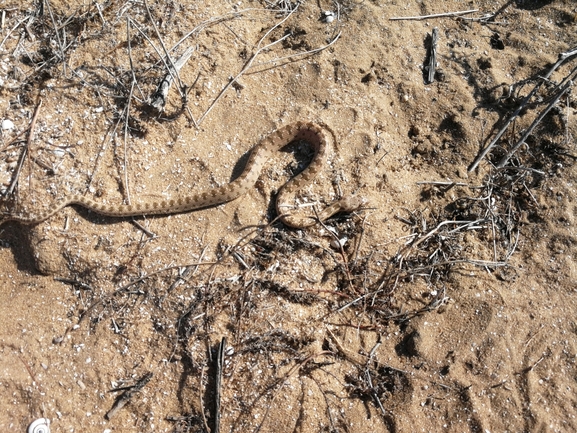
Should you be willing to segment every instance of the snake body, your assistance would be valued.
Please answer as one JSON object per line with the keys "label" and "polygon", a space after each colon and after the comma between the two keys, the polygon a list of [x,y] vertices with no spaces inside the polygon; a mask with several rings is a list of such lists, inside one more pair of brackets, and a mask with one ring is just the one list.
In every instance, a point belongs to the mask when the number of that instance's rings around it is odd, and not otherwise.
{"label": "snake body", "polygon": [[46,220],[68,205],[79,205],[101,215],[116,217],[124,217],[142,215],[161,215],[180,213],[213,206],[234,200],[243,195],[253,188],[266,161],[277,151],[291,142],[301,140],[308,142],[314,150],[314,157],[308,166],[300,173],[287,182],[280,190],[277,196],[276,207],[279,217],[286,225],[296,228],[304,228],[314,225],[317,219],[324,220],[338,212],[349,212],[358,209],[365,202],[355,196],[347,196],[325,208],[314,217],[294,215],[285,211],[294,207],[289,204],[289,197],[297,190],[311,181],[323,167],[328,145],[322,126],[309,122],[297,122],[278,129],[269,135],[253,148],[245,168],[239,177],[227,184],[185,197],[158,201],[150,201],[132,204],[109,205],[98,203],[82,195],[72,195],[59,200],[45,211],[36,215],[9,215],[0,220],[0,224],[9,221],[17,221],[24,224],[36,224]]}

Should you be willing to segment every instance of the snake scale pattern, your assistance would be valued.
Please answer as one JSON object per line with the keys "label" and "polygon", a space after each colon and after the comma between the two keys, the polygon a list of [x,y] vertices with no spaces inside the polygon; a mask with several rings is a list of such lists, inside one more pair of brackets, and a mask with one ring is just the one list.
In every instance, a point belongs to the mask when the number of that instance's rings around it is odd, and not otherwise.
{"label": "snake scale pattern", "polygon": [[98,203],[81,195],[72,195],[59,200],[42,213],[23,215],[6,215],[0,219],[0,224],[9,221],[17,221],[24,224],[35,224],[45,221],[65,207],[71,205],[78,205],[102,215],[116,217],[125,217],[143,215],[163,215],[179,213],[205,208],[231,201],[245,194],[254,187],[266,161],[284,146],[296,140],[303,140],[310,144],[314,150],[314,157],[308,166],[300,173],[288,181],[280,190],[277,196],[276,207],[279,217],[284,224],[294,228],[305,228],[313,225],[319,220],[324,220],[339,212],[349,212],[359,209],[365,201],[351,194],[333,203],[314,216],[295,215],[285,210],[294,208],[289,203],[289,198],[298,190],[312,181],[324,165],[328,144],[322,127],[312,122],[297,122],[278,129],[269,135],[253,148],[245,168],[239,177],[227,184],[188,196],[179,198],[130,204],[109,205]]}

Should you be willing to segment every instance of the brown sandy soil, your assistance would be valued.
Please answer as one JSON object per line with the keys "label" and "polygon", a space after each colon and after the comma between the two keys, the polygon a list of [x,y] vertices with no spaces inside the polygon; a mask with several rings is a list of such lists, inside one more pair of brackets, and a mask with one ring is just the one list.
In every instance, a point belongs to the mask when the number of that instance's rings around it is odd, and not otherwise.
{"label": "brown sandy soil", "polygon": [[[564,77],[574,78],[577,60],[571,56],[543,81],[560,54],[577,46],[577,5],[573,0],[304,2],[290,15],[287,3],[174,1],[144,2],[37,2],[1,1],[0,76],[0,164],[1,212],[5,215],[37,214],[69,194],[83,194],[100,203],[115,204],[179,197],[224,184],[241,172],[249,150],[269,132],[300,119],[325,125],[331,151],[322,174],[297,195],[298,202],[323,206],[346,193],[366,197],[367,207],[304,230],[291,229],[275,220],[275,191],[310,161],[310,149],[301,142],[269,161],[253,191],[232,203],[173,216],[109,218],[71,205],[40,224],[4,223],[0,228],[0,431],[23,432],[34,418],[50,418],[52,432],[200,432],[215,429],[216,349],[226,336],[221,392],[221,432],[577,432],[577,203],[575,99],[566,92],[501,169],[496,166],[559,92]],[[160,57],[184,38],[171,54],[176,59],[189,47],[195,51],[180,72],[181,87],[174,83],[162,114],[151,109],[147,102],[167,70]],[[538,89],[477,168],[470,166],[538,83]],[[438,27],[437,71],[434,83],[424,82],[432,28]],[[463,20],[452,17],[394,21],[391,17],[424,15],[477,8]],[[127,404],[107,419],[116,399],[151,372],[150,380],[133,393]],[[27,130],[41,101],[31,136]],[[322,11],[335,11],[334,19],[326,19]]]}

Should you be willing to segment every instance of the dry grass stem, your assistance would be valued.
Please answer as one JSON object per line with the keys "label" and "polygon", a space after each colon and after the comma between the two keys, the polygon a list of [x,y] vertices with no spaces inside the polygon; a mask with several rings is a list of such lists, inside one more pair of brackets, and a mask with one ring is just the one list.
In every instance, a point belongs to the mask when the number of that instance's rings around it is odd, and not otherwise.
{"label": "dry grass stem", "polygon": [[269,29],[257,43],[255,52],[253,54],[245,64],[239,73],[227,83],[217,96],[211,103],[204,113],[200,117],[197,121],[197,124],[200,125],[205,117],[207,116],[215,105],[230,87],[237,82],[237,81],[251,66],[253,62],[260,53],[285,39],[290,36],[288,34],[269,44],[264,46],[262,46],[263,41],[267,38],[270,33],[281,25],[290,18],[293,13],[298,9],[298,4],[288,15]]}
{"label": "dry grass stem", "polygon": [[[33,141],[37,119],[42,105],[42,100],[40,99],[36,107],[28,129],[28,136],[26,144],[23,148],[16,168],[10,185],[5,194],[6,196],[10,196],[14,191],[18,182],[23,165],[25,160],[30,156],[32,143]],[[30,191],[32,188],[32,176],[30,170],[28,178],[29,182],[28,184]]]}
{"label": "dry grass stem", "polygon": [[471,10],[466,10],[462,11],[450,12],[435,14],[419,16],[399,17],[390,17],[389,19],[390,21],[401,20],[417,20],[417,21],[435,18],[454,17],[459,17],[459,16],[473,13],[478,12],[478,9]]}

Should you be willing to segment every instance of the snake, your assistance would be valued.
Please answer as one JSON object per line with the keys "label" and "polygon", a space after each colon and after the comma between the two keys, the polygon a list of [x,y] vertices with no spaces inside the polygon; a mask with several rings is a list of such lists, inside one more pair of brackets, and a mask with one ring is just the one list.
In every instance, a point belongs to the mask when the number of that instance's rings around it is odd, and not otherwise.
{"label": "snake", "polygon": [[125,204],[112,205],[99,203],[83,195],[70,195],[59,200],[39,214],[5,215],[0,220],[0,225],[8,221],[16,221],[23,224],[38,224],[48,219],[67,206],[78,205],[98,214],[113,217],[122,217],[177,214],[210,207],[235,200],[248,192],[255,186],[264,165],[275,153],[290,143],[297,141],[305,141],[313,148],[314,155],[310,163],[299,173],[281,187],[276,197],[276,208],[279,219],[287,226],[298,229],[306,228],[315,225],[319,220],[323,221],[340,212],[353,212],[361,208],[366,203],[364,199],[352,194],[344,196],[313,215],[301,215],[290,212],[295,207],[290,204],[290,197],[312,181],[322,169],[326,158],[328,144],[323,127],[315,123],[299,121],[276,130],[264,138],[253,148],[243,171],[237,178],[227,184],[180,198]]}

